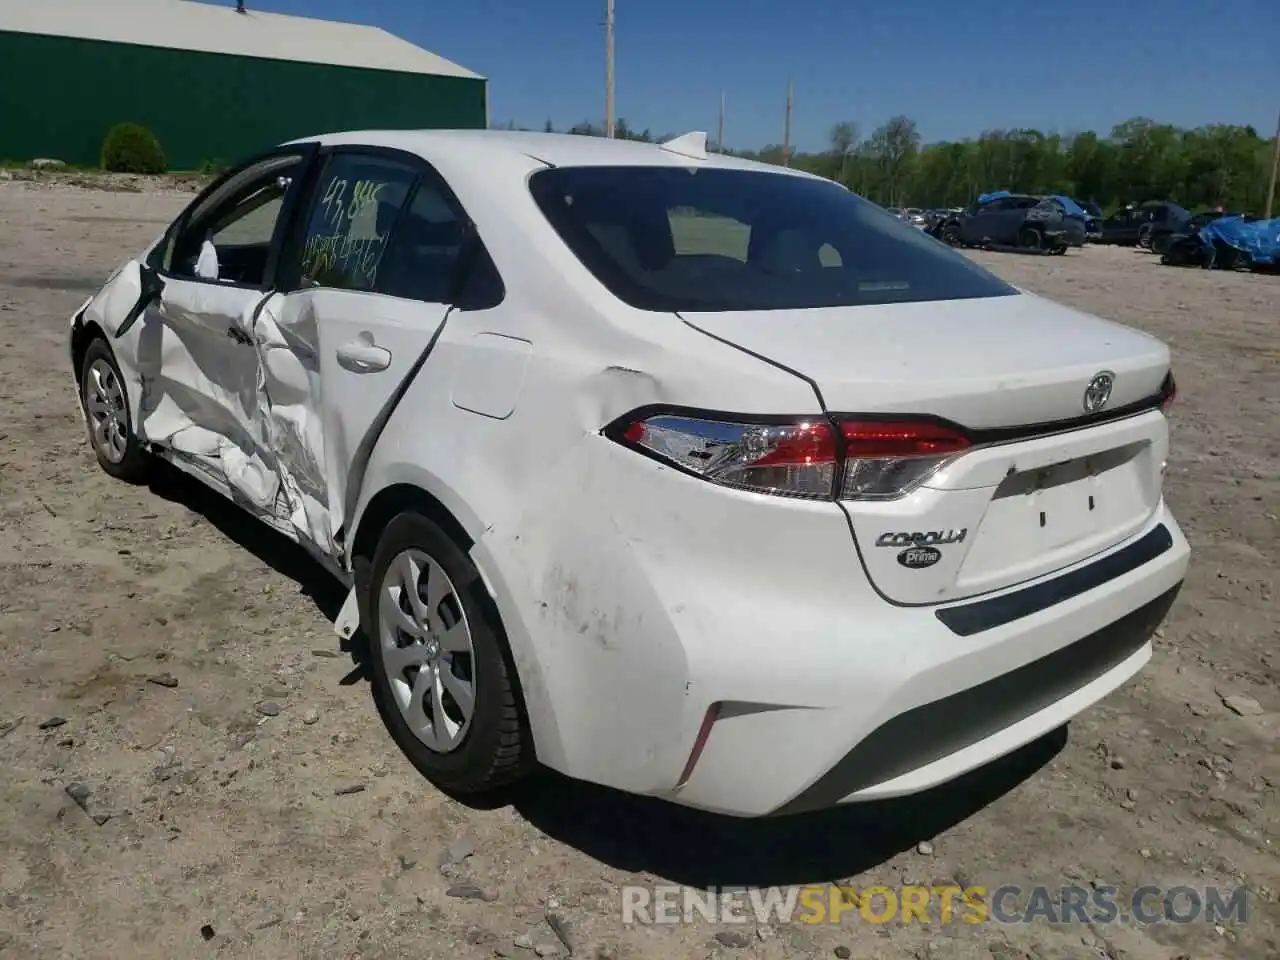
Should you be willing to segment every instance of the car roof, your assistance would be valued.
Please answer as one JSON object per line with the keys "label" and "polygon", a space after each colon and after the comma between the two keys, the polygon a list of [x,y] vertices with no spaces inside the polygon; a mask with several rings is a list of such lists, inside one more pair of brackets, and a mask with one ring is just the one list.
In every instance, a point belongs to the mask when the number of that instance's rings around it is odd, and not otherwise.
{"label": "car roof", "polygon": [[665,149],[658,143],[573,134],[524,131],[431,129],[427,130],[358,130],[300,138],[289,143],[319,143],[323,146],[356,145],[398,149],[431,160],[443,151],[452,151],[525,157],[553,166],[683,166],[694,162],[700,166],[766,172],[826,180],[806,172],[708,151],[704,158],[693,159]]}

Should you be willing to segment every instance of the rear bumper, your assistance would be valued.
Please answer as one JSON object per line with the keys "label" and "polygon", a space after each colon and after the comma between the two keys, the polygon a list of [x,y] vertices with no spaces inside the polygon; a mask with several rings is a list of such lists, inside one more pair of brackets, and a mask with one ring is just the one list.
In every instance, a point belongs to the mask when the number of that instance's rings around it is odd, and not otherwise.
{"label": "rear bumper", "polygon": [[[738,816],[792,813],[845,803],[907,795],[938,785],[1006,754],[1056,728],[1127,681],[1151,657],[1151,635],[1172,602],[1187,568],[1189,549],[1175,521],[1163,504],[1147,528],[1121,547],[1036,582],[984,598],[937,608],[851,609],[832,623],[826,644],[787,643],[787,609],[779,610],[779,624],[758,624],[760,634],[777,638],[772,657],[756,658],[757,644],[747,638],[738,652],[773,678],[771,700],[733,698],[735,678],[743,675],[739,656],[704,685],[718,690],[719,715],[685,785],[667,796],[688,805]],[[813,702],[816,675],[824,689],[840,689],[838,700]],[[1114,559],[1141,544],[1146,544],[1137,563]],[[985,606],[987,624],[972,614]]]}

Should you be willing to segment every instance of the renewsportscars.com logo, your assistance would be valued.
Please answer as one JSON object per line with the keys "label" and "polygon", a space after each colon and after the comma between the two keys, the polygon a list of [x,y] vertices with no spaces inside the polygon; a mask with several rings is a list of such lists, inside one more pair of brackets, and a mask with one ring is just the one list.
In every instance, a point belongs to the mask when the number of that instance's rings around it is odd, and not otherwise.
{"label": "renewsportscars.com logo", "polygon": [[1247,919],[1247,888],[1142,885],[1124,893],[1119,886],[1100,885],[1087,887],[1070,884],[1062,887],[1003,885],[998,887],[946,885],[867,886],[835,885],[780,888],[696,888],[676,886],[623,886],[621,909],[623,924],[739,923],[778,924],[800,923],[815,924],[861,921],[872,923],[941,923],[1066,924],[1245,923]]}

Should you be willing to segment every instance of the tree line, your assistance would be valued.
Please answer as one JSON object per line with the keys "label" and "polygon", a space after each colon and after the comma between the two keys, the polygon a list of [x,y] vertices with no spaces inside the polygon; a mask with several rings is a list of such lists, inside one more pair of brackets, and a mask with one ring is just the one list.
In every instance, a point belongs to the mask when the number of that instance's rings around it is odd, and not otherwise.
{"label": "tree line", "polygon": [[[1140,117],[1116,125],[1105,135],[1090,131],[1062,135],[1029,128],[984,130],[977,138],[923,144],[914,120],[897,115],[862,138],[858,123],[838,122],[829,131],[827,149],[819,152],[791,152],[789,165],[841,182],[856,192],[886,206],[947,207],[968,205],[980,193],[998,189],[1037,194],[1064,194],[1081,201],[1093,201],[1109,211],[1130,202],[1173,200],[1192,210],[1218,208],[1263,214],[1272,163],[1272,144],[1251,126],[1215,124],[1186,129]],[[782,144],[771,144],[757,151],[724,150],[735,155],[777,164],[784,163],[785,152]],[[621,118],[615,122],[615,137],[658,142],[672,135],[633,130]],[[568,133],[604,136],[603,124],[583,122],[568,128]],[[555,131],[551,120],[542,129]]]}

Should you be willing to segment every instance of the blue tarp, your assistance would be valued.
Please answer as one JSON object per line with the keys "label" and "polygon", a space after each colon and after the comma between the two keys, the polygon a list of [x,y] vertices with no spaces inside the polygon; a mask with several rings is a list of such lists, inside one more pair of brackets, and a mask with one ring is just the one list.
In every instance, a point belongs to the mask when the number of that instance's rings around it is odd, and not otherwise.
{"label": "blue tarp", "polygon": [[1239,217],[1225,217],[1211,222],[1200,230],[1199,237],[1206,247],[1212,261],[1215,240],[1244,253],[1254,265],[1280,265],[1280,218],[1247,222]]}
{"label": "blue tarp", "polygon": [[1060,202],[1068,215],[1073,215],[1085,219],[1089,219],[1089,214],[1077,203],[1072,198],[1060,195],[1055,195],[1051,198]]}
{"label": "blue tarp", "polygon": [[[1088,219],[1088,215],[1072,198],[1056,195],[1051,198],[1060,202],[1064,208],[1066,214]],[[985,205],[995,200],[1012,195],[1010,191],[1003,189],[981,194],[976,201],[979,206]]]}

